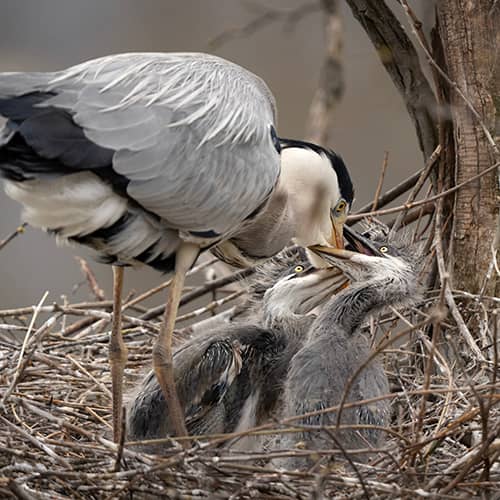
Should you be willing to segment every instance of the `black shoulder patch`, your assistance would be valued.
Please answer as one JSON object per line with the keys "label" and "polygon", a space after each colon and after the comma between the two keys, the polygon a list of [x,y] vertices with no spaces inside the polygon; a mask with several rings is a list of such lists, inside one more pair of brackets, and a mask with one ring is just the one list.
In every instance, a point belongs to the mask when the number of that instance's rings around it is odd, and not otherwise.
{"label": "black shoulder patch", "polygon": [[273,125],[271,125],[270,128],[270,132],[273,144],[277,152],[280,153],[281,151],[281,145],[280,140],[277,135],[276,131]]}
{"label": "black shoulder patch", "polygon": [[42,103],[56,94],[52,92],[33,92],[24,95],[0,99],[0,114],[18,124],[30,117],[43,111],[45,108],[36,107],[37,105]]}
{"label": "black shoulder patch", "polygon": [[10,179],[20,181],[47,175],[63,175],[90,170],[111,185],[120,194],[126,196],[126,188],[129,182],[128,178],[117,173],[112,168],[114,150],[99,146],[86,137],[81,127],[74,122],[70,112],[56,107],[38,107],[36,106],[54,95],[54,93],[35,92],[21,96],[0,99],[0,114],[8,119],[7,126],[10,132],[6,135],[0,149],[0,174]]}
{"label": "black shoulder patch", "polygon": [[205,231],[189,231],[190,234],[196,237],[207,238],[217,238],[221,236],[220,234],[212,230],[207,230]]}
{"label": "black shoulder patch", "polygon": [[50,159],[57,159],[66,166],[77,169],[92,169],[109,166],[111,164],[114,151],[97,145],[88,139],[81,128],[76,124],[68,112],[55,108],[46,108],[42,113],[38,113],[26,119],[20,126],[18,130],[25,140],[40,156]]}

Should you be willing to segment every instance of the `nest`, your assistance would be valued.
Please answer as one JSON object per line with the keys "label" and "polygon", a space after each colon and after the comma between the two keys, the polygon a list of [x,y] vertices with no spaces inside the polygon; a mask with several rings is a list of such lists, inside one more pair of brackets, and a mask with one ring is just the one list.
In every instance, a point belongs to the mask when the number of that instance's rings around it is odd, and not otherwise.
{"label": "nest", "polygon": [[[107,353],[111,304],[103,296],[87,264],[81,263],[97,301],[87,303],[42,305],[0,312],[0,394],[4,405],[0,412],[0,496],[10,498],[193,498],[352,498],[397,497],[467,498],[500,490],[500,425],[496,313],[497,299],[467,297],[467,315],[472,323],[480,312],[479,338],[470,339],[463,335],[465,326],[442,312],[443,294],[430,293],[417,308],[401,312],[395,310],[380,317],[365,328],[383,359],[393,388],[389,395],[394,413],[385,448],[377,451],[368,463],[345,465],[349,450],[314,450],[317,466],[301,471],[274,470],[267,462],[279,452],[243,452],[220,446],[236,435],[199,437],[183,447],[177,442],[161,456],[147,454],[132,442],[116,446],[111,439],[111,385]],[[159,327],[156,319],[162,308],[146,311],[139,302],[166,287],[167,283],[127,302],[124,337],[130,351],[125,382],[132,388],[151,365],[151,345]],[[200,297],[218,287],[223,297],[183,316],[195,320],[242,295],[242,291],[224,288],[241,276],[241,272],[186,292],[188,297]],[[255,434],[293,432],[294,421],[273,422],[249,432]],[[177,332],[178,337],[196,333],[196,324]],[[283,452],[288,455],[310,453],[299,448]],[[325,462],[324,456],[340,458]],[[193,270],[199,273],[207,263]]]}

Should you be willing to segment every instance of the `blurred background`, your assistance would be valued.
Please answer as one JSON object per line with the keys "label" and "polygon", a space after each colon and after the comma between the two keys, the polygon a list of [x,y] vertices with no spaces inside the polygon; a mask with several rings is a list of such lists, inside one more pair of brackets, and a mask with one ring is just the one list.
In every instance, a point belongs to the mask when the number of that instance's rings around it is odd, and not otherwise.
{"label": "blurred background", "polygon": [[[3,0],[0,22],[0,71],[47,71],[60,69],[85,60],[113,53],[133,51],[187,51],[210,52],[231,60],[253,71],[265,80],[276,97],[279,113],[278,132],[282,137],[305,138],[308,112],[318,82],[325,53],[323,14],[317,3],[306,0],[266,0],[265,7],[272,9],[294,9],[305,4],[302,15],[291,24],[278,18],[245,37],[230,37],[215,49],[209,43],[221,34],[246,25],[262,13],[262,4],[233,0],[141,0],[72,1],[64,0]],[[340,0],[340,12],[344,25],[343,57],[345,92],[335,112],[328,145],[342,155],[349,168],[356,186],[356,199],[354,210],[372,199],[378,179],[385,151],[389,152],[385,187],[391,187],[423,165],[413,127],[400,97],[382,66],[372,45],[346,5]],[[59,301],[62,293],[71,301],[88,296],[88,291],[82,277],[75,255],[90,256],[84,249],[57,248],[54,240],[40,231],[28,228],[27,232],[10,243],[0,252],[0,309],[28,305],[38,302],[46,290],[51,291],[46,302]],[[20,207],[0,191],[0,240],[15,229],[20,222]],[[146,267],[125,274],[126,290],[142,291],[161,282],[165,278]],[[110,297],[112,268],[90,261],[100,283]],[[413,2],[417,13],[425,15],[421,10],[426,2]]]}

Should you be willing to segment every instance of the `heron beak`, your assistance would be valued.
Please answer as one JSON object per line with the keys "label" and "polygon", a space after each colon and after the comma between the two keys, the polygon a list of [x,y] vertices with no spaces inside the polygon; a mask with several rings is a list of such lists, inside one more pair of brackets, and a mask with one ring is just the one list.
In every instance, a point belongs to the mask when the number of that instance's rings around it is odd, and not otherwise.
{"label": "heron beak", "polygon": [[328,256],[344,260],[349,260],[358,253],[342,248],[338,248],[319,245],[315,245],[308,247],[311,251],[324,258],[328,261]]}
{"label": "heron beak", "polygon": [[343,234],[344,224],[344,220],[337,220],[333,217],[331,218],[332,226],[332,232],[330,237],[327,242],[333,247],[340,249],[344,249],[344,239]]}
{"label": "heron beak", "polygon": [[344,234],[349,244],[349,250],[343,247],[338,248],[320,245],[314,245],[307,248],[329,262],[328,256],[335,258],[345,260],[352,260],[354,256],[361,254],[371,256],[383,256],[375,246],[371,240],[359,234],[347,226],[344,226]]}
{"label": "heron beak", "polygon": [[344,235],[350,246],[355,251],[365,255],[382,257],[384,256],[373,243],[370,239],[358,233],[352,229],[348,226],[344,226]]}

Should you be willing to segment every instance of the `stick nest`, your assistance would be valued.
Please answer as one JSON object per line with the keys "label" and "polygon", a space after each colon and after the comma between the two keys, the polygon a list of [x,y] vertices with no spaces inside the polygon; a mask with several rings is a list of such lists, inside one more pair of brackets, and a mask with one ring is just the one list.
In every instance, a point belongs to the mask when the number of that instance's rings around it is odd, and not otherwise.
{"label": "stick nest", "polygon": [[[498,368],[496,299],[468,297],[460,312],[469,317],[468,330],[473,333],[477,354],[460,331],[467,326],[455,322],[452,315],[442,311],[443,294],[430,293],[418,307],[404,312],[393,311],[378,318],[365,328],[367,335],[372,335],[374,347],[380,346],[392,388],[393,419],[385,448],[373,456],[369,463],[352,468],[343,466],[341,461],[325,461],[325,455],[343,457],[339,450],[318,450],[314,457],[319,463],[310,470],[292,471],[273,470],[266,462],[273,453],[235,451],[220,446],[226,438],[217,436],[198,439],[186,450],[177,443],[162,457],[144,453],[135,445],[116,446],[111,440],[111,385],[107,353],[111,302],[106,301],[91,279],[89,266],[82,266],[99,301],[68,305],[42,305],[0,312],[0,395],[4,404],[0,414],[0,496],[26,498],[248,498],[395,497],[467,498],[500,490],[500,426]],[[137,305],[126,311],[124,338],[130,350],[125,382],[132,388],[150,366],[152,341],[158,329],[157,321],[139,319],[149,313]],[[291,430],[294,422],[277,422],[253,431],[267,434]],[[228,297],[238,297],[234,290],[222,294],[216,305],[211,301],[189,318],[214,309]],[[209,283],[186,293],[196,296],[210,288]],[[194,331],[192,326],[177,333],[183,336]],[[305,453],[297,448],[288,454]],[[458,305],[464,296],[455,295]]]}

